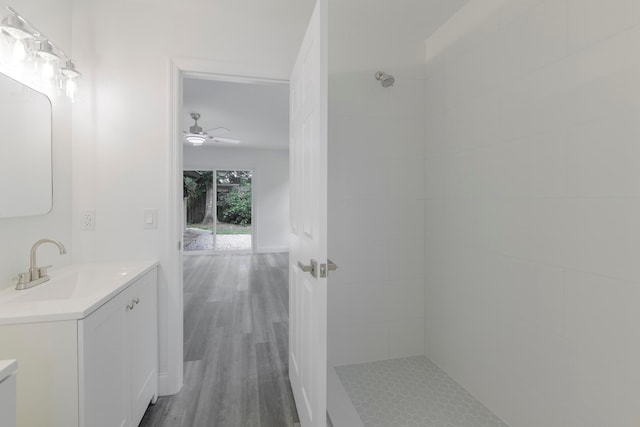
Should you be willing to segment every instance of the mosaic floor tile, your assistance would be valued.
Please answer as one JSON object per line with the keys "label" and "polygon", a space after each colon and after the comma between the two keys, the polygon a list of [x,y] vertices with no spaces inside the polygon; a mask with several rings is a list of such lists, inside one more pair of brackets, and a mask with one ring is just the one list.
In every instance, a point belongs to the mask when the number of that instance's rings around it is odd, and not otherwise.
{"label": "mosaic floor tile", "polygon": [[425,356],[417,356],[408,358],[396,359],[336,367],[336,371],[364,425],[370,427],[509,427]]}

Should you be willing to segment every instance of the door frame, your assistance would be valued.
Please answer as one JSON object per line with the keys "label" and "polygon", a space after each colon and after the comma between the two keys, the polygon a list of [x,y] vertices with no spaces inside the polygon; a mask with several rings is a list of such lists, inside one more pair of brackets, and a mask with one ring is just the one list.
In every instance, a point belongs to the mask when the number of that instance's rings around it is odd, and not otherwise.
{"label": "door frame", "polygon": [[168,143],[167,176],[169,181],[166,208],[168,225],[166,234],[167,262],[166,274],[168,283],[166,291],[160,290],[159,309],[160,334],[159,341],[159,395],[174,395],[182,388],[184,380],[183,371],[183,253],[183,187],[182,118],[183,78],[188,77],[233,82],[254,83],[289,84],[289,76],[290,70],[285,67],[272,67],[266,64],[253,64],[213,61],[181,57],[169,59],[169,107],[167,125]]}

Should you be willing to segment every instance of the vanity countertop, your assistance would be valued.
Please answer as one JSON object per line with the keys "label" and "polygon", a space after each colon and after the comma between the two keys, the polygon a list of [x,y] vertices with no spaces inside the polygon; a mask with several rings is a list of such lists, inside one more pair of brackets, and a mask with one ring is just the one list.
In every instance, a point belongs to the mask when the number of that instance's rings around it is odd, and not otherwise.
{"label": "vanity countertop", "polygon": [[13,374],[17,371],[17,367],[18,365],[16,360],[0,360],[0,381],[1,383],[4,379]]}
{"label": "vanity countertop", "polygon": [[137,279],[157,266],[157,261],[142,261],[138,262],[123,262],[80,264],[49,271],[51,280],[26,290],[15,290],[13,287],[0,291],[0,325],[81,319],[86,317],[98,308],[130,285]]}

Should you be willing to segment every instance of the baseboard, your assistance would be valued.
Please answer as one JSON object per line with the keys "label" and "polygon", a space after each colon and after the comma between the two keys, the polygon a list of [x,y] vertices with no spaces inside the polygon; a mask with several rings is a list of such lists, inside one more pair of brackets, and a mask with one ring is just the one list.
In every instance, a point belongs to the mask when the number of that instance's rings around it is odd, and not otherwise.
{"label": "baseboard", "polygon": [[180,391],[180,386],[176,384],[174,380],[170,376],[168,373],[160,373],[158,376],[158,394],[161,396],[167,396],[175,394]]}
{"label": "baseboard", "polygon": [[363,424],[353,404],[337,374],[333,366],[329,365],[327,368],[327,412],[331,423],[336,427],[344,426],[355,427],[363,427]]}
{"label": "baseboard", "polygon": [[275,247],[268,248],[262,247],[256,249],[256,253],[288,253],[290,248],[286,247]]}

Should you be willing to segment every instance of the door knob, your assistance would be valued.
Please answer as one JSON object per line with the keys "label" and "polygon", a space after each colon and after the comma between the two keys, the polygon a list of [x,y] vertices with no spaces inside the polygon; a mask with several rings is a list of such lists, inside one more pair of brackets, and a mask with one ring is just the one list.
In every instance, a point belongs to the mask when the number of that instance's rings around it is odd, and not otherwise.
{"label": "door knob", "polygon": [[310,260],[310,265],[306,265],[304,264],[300,261],[298,261],[298,267],[304,272],[310,272],[313,277],[317,278],[317,261],[313,259]]}
{"label": "door knob", "polygon": [[327,263],[325,264],[320,264],[319,270],[320,276],[321,278],[325,278],[328,276],[328,272],[337,270],[337,266],[334,262],[329,259],[327,259]]}

